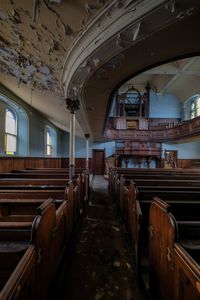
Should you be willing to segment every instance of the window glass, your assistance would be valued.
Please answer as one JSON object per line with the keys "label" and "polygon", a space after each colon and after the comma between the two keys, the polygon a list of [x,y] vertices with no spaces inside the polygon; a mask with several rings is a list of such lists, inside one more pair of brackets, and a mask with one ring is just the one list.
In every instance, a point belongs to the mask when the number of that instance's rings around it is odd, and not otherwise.
{"label": "window glass", "polygon": [[196,104],[196,116],[199,116],[200,114],[200,96],[198,99],[197,97]]}
{"label": "window glass", "polygon": [[8,133],[16,135],[16,118],[14,114],[9,110],[7,108],[6,113],[6,125],[5,129],[6,133]]}
{"label": "window glass", "polygon": [[195,102],[193,101],[190,106],[190,111],[191,119],[195,117],[195,113],[196,107]]}
{"label": "window glass", "polygon": [[48,129],[46,132],[46,155],[51,155],[51,145],[52,147],[51,141],[51,137],[50,132]]}
{"label": "window glass", "polygon": [[8,109],[6,109],[5,124],[5,150],[6,154],[12,154],[10,155],[16,154],[17,148],[17,121],[16,117],[14,113]]}
{"label": "window glass", "polygon": [[192,102],[190,104],[190,117],[191,119],[196,117],[199,116],[200,116],[200,97],[198,97],[196,96]]}

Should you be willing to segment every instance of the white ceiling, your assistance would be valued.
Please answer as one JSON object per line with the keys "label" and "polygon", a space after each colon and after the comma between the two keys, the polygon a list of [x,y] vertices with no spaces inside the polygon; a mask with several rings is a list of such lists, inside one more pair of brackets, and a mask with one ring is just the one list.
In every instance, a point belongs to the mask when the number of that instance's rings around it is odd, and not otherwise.
{"label": "white ceiling", "polygon": [[160,94],[175,94],[179,99],[182,103],[194,94],[200,93],[200,59],[199,55],[194,57],[173,61],[151,69],[146,71],[139,75],[134,77],[121,86],[119,90],[121,92],[125,92],[129,87],[133,86],[142,92],[146,92],[145,87],[148,81],[153,91]]}

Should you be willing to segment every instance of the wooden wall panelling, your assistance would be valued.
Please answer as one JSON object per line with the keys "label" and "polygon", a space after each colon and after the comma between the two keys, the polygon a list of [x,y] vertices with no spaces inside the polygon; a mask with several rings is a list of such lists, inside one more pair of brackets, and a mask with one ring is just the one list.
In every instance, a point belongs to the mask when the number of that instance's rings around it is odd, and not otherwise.
{"label": "wooden wall panelling", "polygon": [[16,170],[28,168],[37,168],[50,167],[52,168],[61,167],[61,158],[41,158],[23,157],[0,157],[0,172],[9,172],[14,169]]}

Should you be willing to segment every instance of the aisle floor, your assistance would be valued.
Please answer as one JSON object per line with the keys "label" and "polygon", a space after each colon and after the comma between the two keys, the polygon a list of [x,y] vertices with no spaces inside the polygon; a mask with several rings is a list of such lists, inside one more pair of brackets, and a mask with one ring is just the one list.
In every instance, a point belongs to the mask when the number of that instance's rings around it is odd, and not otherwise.
{"label": "aisle floor", "polygon": [[62,296],[58,299],[77,300],[145,300],[144,296],[137,284],[134,271],[132,265],[132,260],[129,254],[127,242],[117,211],[112,201],[108,195],[107,186],[107,182],[103,176],[95,175],[92,182],[89,205],[84,216],[80,229],[76,236],[73,253],[70,259],[70,264],[64,277],[64,281],[62,289]]}

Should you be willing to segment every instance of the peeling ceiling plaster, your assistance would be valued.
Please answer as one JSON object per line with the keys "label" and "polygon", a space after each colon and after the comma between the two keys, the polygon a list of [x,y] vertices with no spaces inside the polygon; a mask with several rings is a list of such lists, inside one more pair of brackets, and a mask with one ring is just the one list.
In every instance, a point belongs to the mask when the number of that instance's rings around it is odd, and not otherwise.
{"label": "peeling ceiling plaster", "polygon": [[[104,5],[104,1],[96,0],[90,0],[86,1],[80,0],[67,1],[55,0],[48,1],[48,0],[6,0],[0,2],[0,72],[3,84],[10,87],[12,91],[17,87],[23,87],[24,94],[20,91],[20,97],[27,102],[27,90],[32,89],[38,102],[43,101],[46,108],[46,115],[53,120],[54,116],[48,110],[48,97],[44,97],[44,93],[48,92],[53,97],[64,101],[62,88],[60,84],[60,78],[65,58],[75,38],[85,27],[92,18],[101,10]],[[12,85],[15,78],[16,84]]]}
{"label": "peeling ceiling plaster", "polygon": [[[30,105],[30,94],[32,93],[32,105],[41,112],[56,125],[62,129],[69,130],[69,114],[65,106],[63,88],[61,84],[61,76],[65,62],[67,56],[80,37],[84,35],[93,21],[98,21],[98,17],[102,16],[106,22],[112,19],[112,11],[104,14],[109,5],[114,5],[114,9],[130,9],[135,2],[138,6],[156,2],[157,0],[76,0],[2,0],[0,4],[0,82]],[[85,120],[89,118],[89,123],[96,140],[102,140],[102,131],[108,100],[112,91],[119,83],[132,74],[140,71],[158,62],[167,60],[171,57],[199,51],[198,35],[199,1],[191,0],[163,1],[163,16],[159,11],[155,11],[156,16],[147,14],[146,22],[140,22],[133,26],[128,35],[120,31],[120,26],[112,43],[106,43],[106,47],[100,51],[98,56],[96,52],[87,61],[77,68],[78,72],[74,87],[80,89],[77,79],[83,76],[86,72],[90,73],[84,86],[83,96],[84,102],[82,108],[86,107]],[[171,19],[169,28],[160,26],[157,32],[152,24],[161,20],[168,22],[169,15]],[[84,135],[82,123],[77,125],[78,134]],[[111,52],[112,48],[117,50],[114,58]],[[97,23],[99,27],[95,27],[94,34],[101,26]],[[106,26],[105,33],[109,30]],[[99,40],[95,41],[99,45]]]}

